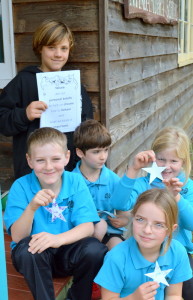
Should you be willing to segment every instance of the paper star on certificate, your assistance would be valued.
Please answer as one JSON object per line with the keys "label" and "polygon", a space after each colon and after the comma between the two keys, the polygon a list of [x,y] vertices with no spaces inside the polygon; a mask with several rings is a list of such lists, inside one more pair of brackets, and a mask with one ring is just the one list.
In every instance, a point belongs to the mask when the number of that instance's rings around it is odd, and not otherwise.
{"label": "paper star on certificate", "polygon": [[163,178],[161,174],[166,168],[167,167],[159,167],[156,162],[153,162],[151,167],[145,168],[141,168],[144,170],[149,173],[150,173],[150,179],[149,183],[151,183],[155,178],[159,178],[159,179],[163,180]]}
{"label": "paper star on certificate", "polygon": [[147,276],[153,279],[153,281],[157,282],[158,283],[162,283],[168,286],[169,286],[168,282],[166,281],[165,276],[173,269],[164,270],[162,271],[159,266],[158,262],[156,260],[156,264],[154,272],[145,274]]}
{"label": "paper star on certificate", "polygon": [[65,222],[67,222],[62,213],[68,206],[58,206],[57,202],[56,204],[56,199],[53,199],[52,206],[53,207],[44,207],[46,210],[52,214],[52,222],[53,222],[58,218],[64,221]]}

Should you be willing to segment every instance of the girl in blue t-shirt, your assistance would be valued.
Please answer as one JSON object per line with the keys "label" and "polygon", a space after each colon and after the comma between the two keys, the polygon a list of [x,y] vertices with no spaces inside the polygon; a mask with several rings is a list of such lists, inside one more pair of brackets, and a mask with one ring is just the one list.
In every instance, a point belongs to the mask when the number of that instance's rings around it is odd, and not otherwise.
{"label": "girl in blue t-shirt", "polygon": [[176,201],[174,196],[166,190],[155,188],[143,192],[139,197],[132,211],[133,219],[132,223],[133,237],[117,245],[106,255],[104,263],[94,281],[102,287],[102,300],[118,299],[122,298],[128,300],[130,299],[135,300],[154,299],[159,300],[170,299],[180,300],[182,296],[182,283],[192,277],[192,273],[185,248],[177,241],[172,239],[173,232],[177,227],[177,218],[178,210]]}
{"label": "girl in blue t-shirt", "polygon": [[[166,188],[166,186],[172,191],[175,196],[179,212],[178,225],[178,229],[172,237],[176,239],[186,248],[192,268],[193,270],[193,260],[191,254],[193,251],[192,235],[193,227],[193,181],[189,177],[191,168],[190,153],[190,144],[188,136],[182,128],[171,126],[163,129],[157,134],[152,144],[151,150],[141,152],[136,155],[127,170],[126,175],[123,179],[125,194],[118,206],[114,204],[115,209],[126,210],[131,209],[134,205],[138,196],[143,192],[149,189],[156,188]],[[139,173],[141,169],[148,166],[151,162],[155,161],[159,167],[166,167],[166,169],[161,173],[163,180],[156,178],[150,183],[150,178],[149,174],[144,177],[138,177]],[[192,300],[193,290],[193,277],[188,281],[183,283],[183,290],[182,294],[184,300]]]}

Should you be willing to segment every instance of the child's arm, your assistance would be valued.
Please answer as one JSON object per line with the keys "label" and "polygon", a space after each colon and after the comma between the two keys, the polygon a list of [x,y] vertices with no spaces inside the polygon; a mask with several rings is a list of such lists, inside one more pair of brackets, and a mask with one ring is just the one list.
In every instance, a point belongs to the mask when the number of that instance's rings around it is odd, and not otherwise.
{"label": "child's arm", "polygon": [[133,293],[128,296],[120,298],[120,295],[117,293],[112,292],[102,287],[101,291],[102,293],[102,300],[115,300],[119,299],[132,300],[150,300],[154,299],[154,294],[155,296],[157,292],[156,290],[159,286],[160,285],[156,282],[150,281],[151,282],[147,282],[139,286],[139,288]]}
{"label": "child's arm", "polygon": [[11,227],[11,232],[12,240],[16,242],[17,243],[22,239],[30,235],[32,228],[33,221],[35,212],[40,206],[44,206],[49,205],[52,201],[55,196],[55,195],[51,190],[47,189],[41,189],[35,196],[26,208],[20,218],[15,221]]}
{"label": "child's arm", "polygon": [[182,298],[182,282],[180,283],[174,284],[170,284],[166,289],[166,293],[165,300],[181,300]]}
{"label": "child's arm", "polygon": [[81,239],[92,235],[94,231],[94,226],[92,222],[87,222],[89,223],[83,223],[77,226],[66,232],[58,234],[53,234],[45,232],[43,232],[36,234],[32,235],[32,238],[29,244],[30,248],[27,250],[33,254],[36,253],[40,253],[50,247],[54,248],[58,248],[63,245],[66,245],[71,244]]}
{"label": "child's arm", "polygon": [[32,235],[32,238],[29,244],[30,246],[28,250],[32,253],[40,253],[46,249],[50,247],[55,248],[65,245],[71,244],[78,241],[83,238],[88,237],[93,235],[94,231],[94,226],[93,222],[97,222],[100,220],[97,213],[95,206],[90,193],[83,179],[80,175],[76,174],[75,173],[72,177],[69,172],[69,183],[73,185],[74,190],[77,191],[73,195],[68,201],[71,202],[72,206],[69,210],[69,222],[71,222],[71,229],[66,231],[66,226],[60,228],[65,228],[58,230],[58,234],[54,234],[47,232],[42,232]]}
{"label": "child's arm", "polygon": [[[36,116],[29,115],[29,105],[27,111],[26,110],[27,103],[37,103],[34,105],[40,105],[39,111],[40,115],[48,106],[42,101],[38,101],[37,99],[24,99],[23,89],[22,88],[22,84],[24,83],[23,79],[25,76],[23,72],[21,72],[14,78],[12,80],[3,90],[0,96],[0,132],[7,136],[14,136],[21,132],[26,132],[29,121],[35,118],[40,118]],[[31,79],[34,80],[36,79]]]}
{"label": "child's arm", "polygon": [[173,178],[169,180],[163,180],[163,181],[168,189],[175,197],[176,201],[178,205],[178,208],[180,220],[180,226],[187,230],[193,231],[193,186],[192,181],[190,178],[188,182],[183,188],[186,193],[184,194],[180,194],[183,184],[184,183],[180,182],[178,178]]}
{"label": "child's arm", "polygon": [[114,191],[111,198],[111,203],[112,207],[118,210],[122,210],[127,211],[133,208],[134,205],[139,194],[141,194],[144,190],[148,189],[142,184],[143,185],[137,183],[138,178],[137,180],[136,178],[140,169],[148,165],[149,162],[155,161],[155,153],[152,150],[146,151],[138,153],[134,158],[133,163],[129,166],[128,167],[126,172],[124,176],[121,178]]}
{"label": "child's arm", "polygon": [[151,162],[155,161],[156,159],[155,154],[153,150],[148,150],[138,153],[134,158],[133,163],[129,166],[128,167],[126,174],[129,178],[136,178],[140,169],[145,167]]}
{"label": "child's arm", "polygon": [[101,242],[107,231],[107,223],[104,219],[100,219],[100,222],[96,223],[94,226],[94,232],[93,236],[99,240]]}

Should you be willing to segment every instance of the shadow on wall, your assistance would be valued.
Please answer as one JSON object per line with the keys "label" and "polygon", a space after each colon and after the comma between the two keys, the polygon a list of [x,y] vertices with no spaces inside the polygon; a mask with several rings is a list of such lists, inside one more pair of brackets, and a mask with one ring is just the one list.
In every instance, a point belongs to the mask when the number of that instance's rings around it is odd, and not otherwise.
{"label": "shadow on wall", "polygon": [[2,18],[0,15],[0,63],[4,62],[4,56],[3,41],[3,35],[2,22]]}

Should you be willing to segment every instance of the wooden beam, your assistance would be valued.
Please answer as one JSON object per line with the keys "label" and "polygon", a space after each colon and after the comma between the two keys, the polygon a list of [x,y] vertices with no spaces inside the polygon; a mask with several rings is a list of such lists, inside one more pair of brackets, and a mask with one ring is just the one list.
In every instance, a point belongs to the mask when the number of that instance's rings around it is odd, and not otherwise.
{"label": "wooden beam", "polygon": [[100,96],[101,118],[101,122],[106,125],[107,128],[109,128],[109,64],[108,53],[109,53],[108,44],[108,0],[99,0],[99,47],[100,65],[99,78],[100,92]]}

